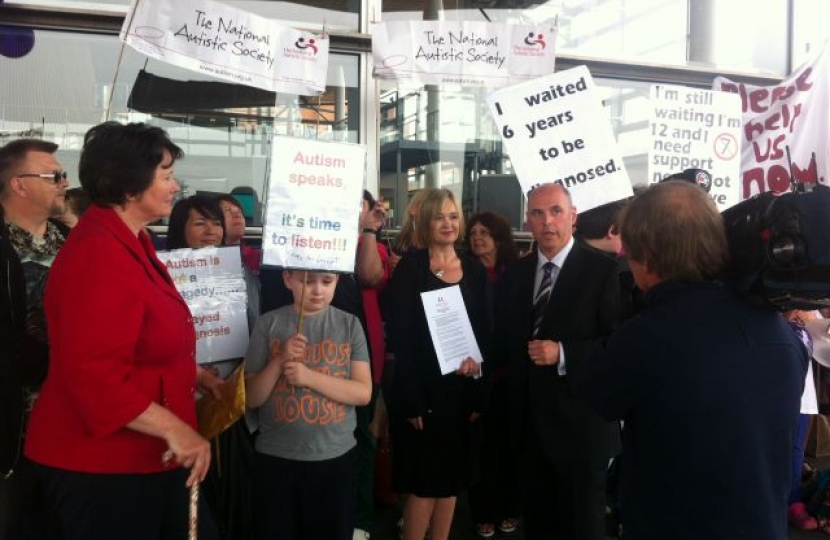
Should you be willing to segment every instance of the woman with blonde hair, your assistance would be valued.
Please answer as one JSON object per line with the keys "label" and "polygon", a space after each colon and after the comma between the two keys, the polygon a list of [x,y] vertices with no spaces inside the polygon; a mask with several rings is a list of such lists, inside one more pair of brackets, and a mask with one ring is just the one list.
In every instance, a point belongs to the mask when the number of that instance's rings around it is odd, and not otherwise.
{"label": "woman with blonde hair", "polygon": [[404,509],[404,540],[422,539],[429,526],[433,540],[445,540],[449,535],[458,492],[469,487],[473,474],[473,454],[482,395],[481,366],[467,357],[456,372],[443,376],[427,325],[421,293],[455,286],[459,287],[476,338],[482,351],[486,350],[485,340],[490,330],[490,287],[485,269],[476,258],[459,256],[454,247],[464,230],[463,217],[453,194],[447,189],[434,189],[425,194],[419,205],[413,239],[424,247],[403,258],[390,283],[390,299],[397,308],[389,322],[396,361],[396,370],[393,386],[396,405],[393,412],[394,436],[393,472],[396,491],[408,494]]}

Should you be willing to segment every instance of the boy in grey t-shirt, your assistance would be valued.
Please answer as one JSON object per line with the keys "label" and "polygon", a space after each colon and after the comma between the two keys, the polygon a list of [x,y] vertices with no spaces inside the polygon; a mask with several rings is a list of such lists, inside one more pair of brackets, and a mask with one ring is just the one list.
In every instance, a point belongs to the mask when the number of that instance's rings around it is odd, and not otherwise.
{"label": "boy in grey t-shirt", "polygon": [[[356,317],[330,306],[337,280],[337,274],[320,272],[286,271],[282,278],[294,296],[294,304],[263,314],[255,325],[245,359],[246,371],[250,374],[246,381],[247,406],[257,411],[260,423],[260,433],[256,440],[252,479],[254,538],[304,538],[348,539],[352,537],[357,470],[354,451],[355,405],[365,405],[372,396],[368,349],[361,325]],[[302,329],[297,333],[302,312]]]}

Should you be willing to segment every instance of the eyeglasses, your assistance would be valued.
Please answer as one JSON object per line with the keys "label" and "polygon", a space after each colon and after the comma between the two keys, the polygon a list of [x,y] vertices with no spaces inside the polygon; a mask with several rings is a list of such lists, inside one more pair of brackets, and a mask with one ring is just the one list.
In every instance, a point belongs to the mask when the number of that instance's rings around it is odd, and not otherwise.
{"label": "eyeglasses", "polygon": [[15,175],[18,177],[33,177],[47,179],[53,183],[57,185],[64,181],[67,181],[68,176],[66,171],[54,171],[50,173],[27,173]]}

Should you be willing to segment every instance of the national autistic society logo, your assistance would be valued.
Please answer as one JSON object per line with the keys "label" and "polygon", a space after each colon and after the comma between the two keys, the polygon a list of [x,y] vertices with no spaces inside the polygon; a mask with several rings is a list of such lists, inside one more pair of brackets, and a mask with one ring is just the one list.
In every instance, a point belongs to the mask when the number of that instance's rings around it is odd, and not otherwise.
{"label": "national autistic society logo", "polygon": [[695,174],[695,182],[702,188],[707,192],[709,192],[711,188],[712,184],[712,178],[710,174],[706,171],[702,170],[698,170]]}
{"label": "national autistic society logo", "polygon": [[533,32],[529,32],[527,36],[524,38],[524,42],[527,46],[534,47],[538,45],[543,49],[547,48],[546,47],[546,43],[543,34],[537,34]]}
{"label": "national autistic society logo", "polygon": [[314,55],[318,54],[318,49],[316,44],[316,40],[313,38],[309,38],[306,42],[306,38],[300,37],[294,44],[297,49],[304,50],[311,49]]}

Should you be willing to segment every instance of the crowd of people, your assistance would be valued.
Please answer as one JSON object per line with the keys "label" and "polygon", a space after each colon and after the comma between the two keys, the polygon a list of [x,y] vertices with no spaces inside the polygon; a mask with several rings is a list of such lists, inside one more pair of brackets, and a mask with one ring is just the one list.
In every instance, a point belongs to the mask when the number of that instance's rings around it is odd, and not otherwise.
{"label": "crowd of people", "polygon": [[[80,190],[69,200],[68,179],[50,142],[22,138],[0,147],[0,431],[0,539],[175,539],[188,535],[193,489],[202,485],[197,524],[201,539],[369,539],[373,524],[375,456],[379,437],[392,437],[392,485],[401,498],[403,540],[449,539],[459,495],[466,493],[479,538],[521,531],[527,540],[604,540],[608,499],[615,502],[625,539],[786,539],[788,514],[805,528],[815,525],[801,511],[792,486],[803,455],[804,421],[799,414],[810,356],[801,314],[787,317],[754,307],[717,279],[728,256],[723,221],[709,197],[693,183],[676,180],[654,185],[635,197],[579,213],[566,187],[543,182],[528,194],[526,222],[535,243],[521,254],[505,218],[489,211],[467,217],[450,189],[424,188],[411,200],[396,241],[384,244],[384,203],[364,191],[353,274],[261,266],[261,252],[245,244],[244,208],[234,197],[195,195],[178,200],[174,164],[185,155],[160,127],[106,122],[86,133],[79,163]],[[244,358],[198,364],[192,316],[155,250],[239,246],[246,289],[250,340]],[[457,287],[484,362],[467,357],[445,375],[429,327],[423,294]],[[199,394],[221,399],[222,384],[242,364],[248,414],[211,441],[199,434],[195,411]],[[170,219],[163,244],[147,227],[160,219]]]}

